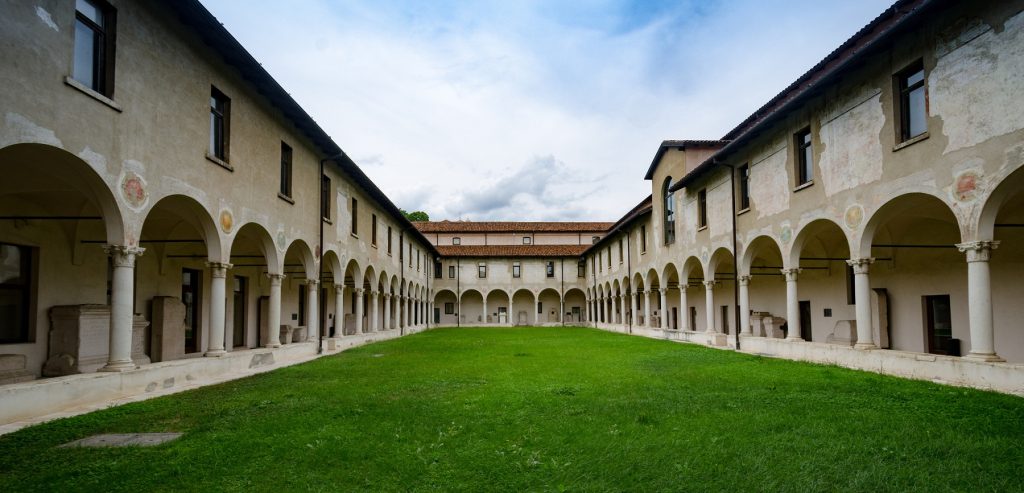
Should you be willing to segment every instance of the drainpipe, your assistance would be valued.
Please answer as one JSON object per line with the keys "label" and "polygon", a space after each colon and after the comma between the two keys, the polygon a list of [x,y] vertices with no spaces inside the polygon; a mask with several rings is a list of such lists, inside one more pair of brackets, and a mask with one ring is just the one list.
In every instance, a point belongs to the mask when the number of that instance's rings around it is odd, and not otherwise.
{"label": "drainpipe", "polygon": [[[345,156],[344,152],[340,152],[324,159],[319,160],[318,191],[319,202],[317,210],[319,229],[318,270],[318,281],[322,282],[323,276],[324,238],[323,212],[324,196],[324,166],[326,161],[332,161]],[[322,328],[325,326],[325,321],[318,318],[318,322],[321,326],[316,328],[318,331],[317,354],[323,354],[323,346],[324,332]],[[324,301],[321,297],[323,290],[319,282],[316,286],[317,291],[318,311],[324,306]],[[337,320],[339,314],[335,314],[335,320],[336,330],[341,329]]]}
{"label": "drainpipe", "polygon": [[739,262],[737,258],[738,235],[737,228],[736,191],[735,180],[736,170],[734,166],[714,160],[715,164],[729,168],[730,172],[731,203],[732,221],[732,248],[734,267],[734,304],[735,336],[736,350],[740,351],[740,339],[739,335],[742,329],[739,325],[740,316],[739,295]]}
{"label": "drainpipe", "polygon": [[[630,233],[628,230],[626,233],[627,257],[627,275],[631,284],[632,282],[631,259],[631,240]],[[632,334],[632,317],[628,317],[628,333]],[[631,312],[634,308],[633,306],[633,300],[631,299],[629,308]],[[633,286],[630,284],[631,289]],[[623,314],[624,317],[627,314]]]}
{"label": "drainpipe", "polygon": [[561,326],[565,326],[564,316],[565,318],[564,310],[565,306],[564,297],[565,292],[564,287],[564,256],[560,261],[561,292],[560,297],[560,314]]}
{"label": "drainpipe", "polygon": [[457,291],[456,293],[457,297],[456,301],[456,305],[458,312],[456,315],[457,327],[461,327],[460,318],[462,313],[461,308],[461,271],[460,258],[456,257],[457,267],[456,271]]}
{"label": "drainpipe", "polygon": [[[405,288],[404,277],[404,256],[405,250],[403,242],[404,240],[404,232],[409,228],[406,228],[400,231],[399,241],[400,253],[400,295]],[[404,336],[404,326],[399,319],[398,324],[400,328],[400,336]],[[407,306],[400,298],[399,302],[402,303],[402,313],[408,310]],[[407,313],[405,317],[411,320],[412,319]]]}

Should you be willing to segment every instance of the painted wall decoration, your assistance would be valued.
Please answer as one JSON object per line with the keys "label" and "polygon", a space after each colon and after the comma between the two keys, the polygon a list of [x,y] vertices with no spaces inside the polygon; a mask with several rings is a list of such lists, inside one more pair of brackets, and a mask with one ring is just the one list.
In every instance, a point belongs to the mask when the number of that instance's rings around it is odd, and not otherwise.
{"label": "painted wall decoration", "polygon": [[121,180],[119,190],[123,199],[132,209],[139,210],[145,206],[148,200],[148,194],[146,182],[142,177],[133,171],[126,171]]}

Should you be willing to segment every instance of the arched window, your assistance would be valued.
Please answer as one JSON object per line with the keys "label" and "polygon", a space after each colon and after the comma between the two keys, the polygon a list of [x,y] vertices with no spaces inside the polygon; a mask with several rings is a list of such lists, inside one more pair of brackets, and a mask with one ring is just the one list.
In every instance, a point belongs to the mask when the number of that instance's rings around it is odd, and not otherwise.
{"label": "arched window", "polygon": [[662,191],[664,211],[664,224],[665,244],[672,244],[675,240],[675,208],[674,193],[670,191],[673,184],[672,177],[666,177]]}

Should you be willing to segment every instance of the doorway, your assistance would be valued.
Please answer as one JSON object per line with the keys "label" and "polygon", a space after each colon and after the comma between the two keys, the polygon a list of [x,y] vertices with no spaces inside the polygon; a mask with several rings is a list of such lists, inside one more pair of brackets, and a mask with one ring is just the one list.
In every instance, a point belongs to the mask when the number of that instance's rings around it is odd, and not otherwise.
{"label": "doorway", "polygon": [[199,343],[201,292],[200,288],[201,284],[201,271],[193,269],[182,269],[181,300],[185,308],[185,353],[194,353],[199,351]]}
{"label": "doorway", "polygon": [[245,334],[247,323],[247,304],[248,282],[247,278],[239,276],[234,276],[233,293],[233,347],[237,348],[245,345]]}
{"label": "doorway", "polygon": [[950,300],[950,295],[923,296],[927,339],[927,351],[932,354],[949,355],[957,351],[953,351],[953,345]]}
{"label": "doorway", "polygon": [[804,301],[799,301],[800,335],[800,337],[805,341],[812,341],[811,310],[811,304],[809,300]]}

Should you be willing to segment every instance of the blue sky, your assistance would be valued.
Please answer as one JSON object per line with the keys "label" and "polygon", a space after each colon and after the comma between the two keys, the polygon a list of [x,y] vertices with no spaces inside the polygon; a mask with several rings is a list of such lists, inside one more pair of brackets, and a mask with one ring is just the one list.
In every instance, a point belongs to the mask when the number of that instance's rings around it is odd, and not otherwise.
{"label": "blue sky", "polygon": [[616,220],[651,191],[643,176],[660,142],[666,139],[719,138],[882,11],[891,3],[885,0],[827,1],[551,1],[507,0],[502,2],[297,0],[290,2],[255,2],[243,0],[202,0],[205,5],[346,151],[400,208],[425,210],[435,219],[512,220]]}

